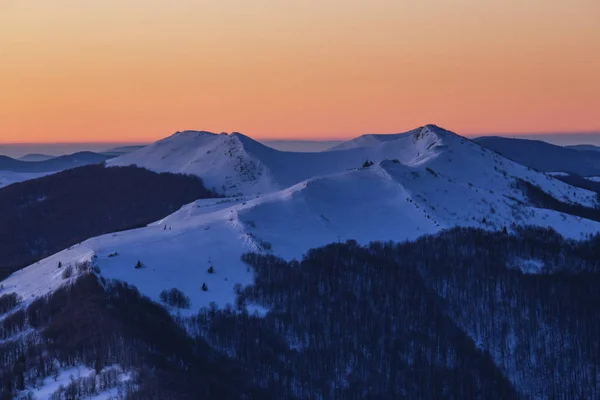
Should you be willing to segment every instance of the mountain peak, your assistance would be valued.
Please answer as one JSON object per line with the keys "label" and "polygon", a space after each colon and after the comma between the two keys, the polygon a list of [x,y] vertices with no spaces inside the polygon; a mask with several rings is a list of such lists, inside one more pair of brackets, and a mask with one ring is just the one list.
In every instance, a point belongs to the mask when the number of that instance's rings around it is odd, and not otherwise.
{"label": "mountain peak", "polygon": [[207,131],[185,130],[183,131],[178,131],[174,133],[174,134],[170,136],[171,138],[180,137],[192,138],[197,137],[217,136],[217,134]]}
{"label": "mountain peak", "polygon": [[402,147],[406,149],[410,146],[419,146],[419,153],[429,150],[435,145],[441,145],[442,140],[448,137],[461,137],[434,124],[428,124],[402,133],[392,134],[365,134],[343,143],[330,149],[332,151],[346,150],[360,148],[364,148],[381,146],[385,146],[389,143],[394,142],[396,146]]}
{"label": "mountain peak", "polygon": [[422,128],[426,128],[433,131],[441,131],[446,132],[448,131],[435,124],[427,124],[422,127]]}
{"label": "mountain peak", "polygon": [[442,136],[446,137],[448,136],[459,137],[463,137],[453,132],[443,128],[435,124],[428,124],[423,126],[419,129],[428,131],[442,137]]}

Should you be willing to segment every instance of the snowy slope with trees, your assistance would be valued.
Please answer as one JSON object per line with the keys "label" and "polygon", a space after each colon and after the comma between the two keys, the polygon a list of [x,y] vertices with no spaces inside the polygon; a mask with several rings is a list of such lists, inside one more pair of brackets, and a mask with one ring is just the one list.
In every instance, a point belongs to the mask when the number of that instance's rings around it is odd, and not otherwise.
{"label": "snowy slope with trees", "polygon": [[[159,169],[177,170],[190,165],[186,153],[196,153],[190,141],[199,143],[204,152],[209,144],[222,164],[215,164],[207,176],[197,164],[198,174],[218,185],[223,176],[231,177],[237,164],[222,153],[223,142],[254,156],[248,163],[264,173],[246,181],[237,180],[236,189],[245,188],[252,195],[198,201],[147,227],[93,238],[15,273],[4,282],[5,290],[14,291],[25,299],[43,295],[61,284],[57,264],[68,265],[90,260],[100,269],[102,277],[130,282],[151,298],[159,301],[161,291],[177,288],[190,298],[189,310],[177,310],[186,314],[214,302],[222,306],[234,302],[234,286],[251,284],[252,274],[240,260],[242,254],[249,251],[271,253],[288,259],[301,257],[306,250],[333,242],[354,239],[361,243],[379,240],[403,241],[456,226],[470,226],[493,230],[511,230],[513,225],[535,225],[552,227],[565,236],[578,239],[584,238],[600,230],[598,221],[539,207],[532,203],[518,182],[523,181],[540,188],[557,201],[590,209],[596,206],[596,196],[592,192],[572,187],[549,176],[528,169],[459,136],[434,126],[427,127],[377,140],[370,137],[365,148],[360,138],[350,143],[352,149],[310,154],[314,163],[307,162],[303,153],[288,153],[272,150],[240,135],[215,135],[207,133],[184,133],[140,150],[155,152],[166,146],[168,157],[148,154],[150,160],[167,160]],[[290,183],[309,173],[315,174],[315,164],[327,172],[341,167],[328,161],[331,154],[335,160],[352,160],[356,166],[364,159],[375,160],[377,164],[309,178],[287,188],[259,195],[253,193],[256,188],[271,190],[281,182]],[[274,168],[287,154],[297,166],[295,174],[284,174],[288,170]],[[214,273],[207,272],[212,265]]]}

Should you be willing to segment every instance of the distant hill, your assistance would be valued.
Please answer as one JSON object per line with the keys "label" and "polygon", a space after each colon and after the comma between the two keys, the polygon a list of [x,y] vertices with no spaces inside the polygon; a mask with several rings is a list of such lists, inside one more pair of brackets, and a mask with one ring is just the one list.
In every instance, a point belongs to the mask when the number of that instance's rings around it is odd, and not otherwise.
{"label": "distant hill", "polygon": [[121,146],[113,148],[100,152],[98,153],[109,157],[118,157],[138,150],[146,146],[144,145],[130,145],[128,146]]}
{"label": "distant hill", "polygon": [[214,193],[206,189],[198,177],[165,173],[159,174],[144,169],[133,167],[107,168],[102,165],[90,165],[67,170],[40,178],[14,184],[0,189],[0,273],[4,275],[15,268],[22,267],[41,258],[93,236],[146,225],[175,211],[183,205],[200,198],[216,197]]}
{"label": "distant hill", "polygon": [[34,162],[45,161],[56,157],[56,156],[44,154],[34,153],[30,154],[27,154],[17,159],[21,161],[32,162]]}
{"label": "distant hill", "polygon": [[15,159],[5,156],[0,156],[0,171],[24,172],[31,173],[54,172],[86,165],[97,164],[104,162],[111,157],[93,152],[79,152],[73,154],[61,156],[42,161],[24,161]]}
{"label": "distant hill", "polygon": [[560,146],[551,144],[543,141],[497,137],[481,137],[473,140],[477,143],[506,157],[518,163],[542,172],[563,172],[583,176],[593,176],[600,175],[600,152]]}
{"label": "distant hill", "polygon": [[576,150],[581,151],[595,151],[600,152],[600,146],[591,145],[587,144],[581,144],[579,145],[573,145],[565,146],[565,147]]}
{"label": "distant hill", "polygon": [[22,172],[4,171],[0,171],[0,188],[7,186],[14,183],[26,181],[32,179],[39,178],[46,175],[54,173],[55,172],[48,172],[30,173]]}

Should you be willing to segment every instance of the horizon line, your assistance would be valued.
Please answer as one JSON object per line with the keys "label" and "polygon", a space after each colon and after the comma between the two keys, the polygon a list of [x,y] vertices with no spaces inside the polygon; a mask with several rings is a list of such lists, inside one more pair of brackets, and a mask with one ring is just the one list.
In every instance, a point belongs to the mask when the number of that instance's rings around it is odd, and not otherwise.
{"label": "horizon line", "polygon": [[[102,145],[106,144],[119,145],[143,145],[153,143],[171,135],[169,135],[156,139],[123,141],[123,140],[78,141],[30,142],[0,142],[0,146],[9,145],[13,146],[18,145],[71,145],[75,144],[82,145]],[[546,135],[550,136],[557,135],[600,135],[600,129],[596,130],[574,131],[543,131],[521,132],[493,132],[456,134],[467,137],[490,136],[504,136],[508,135],[519,136],[529,136]],[[254,137],[246,135],[258,141],[288,141],[311,142],[343,141],[352,139],[363,135],[376,134],[397,134],[398,132],[390,133],[366,133],[355,136],[316,138],[310,138],[294,137],[290,138],[268,137]]]}

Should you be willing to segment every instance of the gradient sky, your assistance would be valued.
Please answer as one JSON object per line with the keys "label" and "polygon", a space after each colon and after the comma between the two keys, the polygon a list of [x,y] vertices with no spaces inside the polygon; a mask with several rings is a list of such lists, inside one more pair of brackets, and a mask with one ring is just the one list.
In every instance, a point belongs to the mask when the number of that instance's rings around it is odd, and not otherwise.
{"label": "gradient sky", "polygon": [[338,138],[373,132],[386,133],[398,132],[431,122],[460,133],[578,131],[600,130],[600,0],[585,0],[155,0],[0,0],[0,142],[148,141],[164,137],[177,130],[239,131],[258,138]]}

